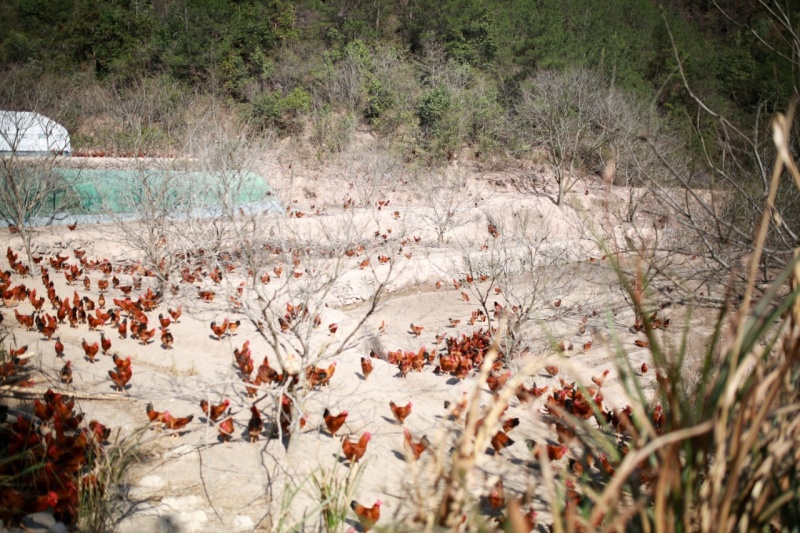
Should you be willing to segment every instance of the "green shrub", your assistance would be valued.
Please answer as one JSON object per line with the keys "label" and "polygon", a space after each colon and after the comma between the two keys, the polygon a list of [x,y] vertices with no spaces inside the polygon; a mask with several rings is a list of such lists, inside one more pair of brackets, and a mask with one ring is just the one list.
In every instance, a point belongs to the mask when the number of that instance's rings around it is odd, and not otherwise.
{"label": "green shrub", "polygon": [[299,131],[300,123],[297,119],[302,114],[310,110],[312,98],[309,92],[300,87],[296,87],[284,97],[279,91],[271,92],[265,92],[255,99],[251,106],[251,116],[259,127],[265,128],[274,127],[286,134]]}

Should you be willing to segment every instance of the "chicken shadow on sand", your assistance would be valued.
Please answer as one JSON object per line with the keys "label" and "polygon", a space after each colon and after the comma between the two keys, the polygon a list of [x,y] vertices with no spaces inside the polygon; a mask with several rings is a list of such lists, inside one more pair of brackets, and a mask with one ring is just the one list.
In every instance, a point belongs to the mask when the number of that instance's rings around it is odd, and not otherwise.
{"label": "chicken shadow on sand", "polygon": [[407,458],[405,453],[401,451],[396,450],[392,450],[393,455],[398,459],[402,461],[407,461]]}

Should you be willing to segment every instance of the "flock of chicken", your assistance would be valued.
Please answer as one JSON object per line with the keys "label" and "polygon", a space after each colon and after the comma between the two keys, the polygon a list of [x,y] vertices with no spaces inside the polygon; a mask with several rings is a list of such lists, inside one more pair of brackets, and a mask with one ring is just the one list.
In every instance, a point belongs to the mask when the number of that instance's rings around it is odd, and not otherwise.
{"label": "flock of chicken", "polygon": [[0,465],[0,475],[11,482],[4,482],[0,488],[0,518],[7,525],[27,514],[52,509],[55,517],[67,525],[76,524],[80,505],[80,499],[102,494],[105,488],[95,469],[105,454],[104,448],[112,431],[95,419],[84,425],[83,414],[74,412],[75,399],[69,400],[60,394],[47,389],[42,400],[34,399],[32,418],[18,413],[11,423],[9,413],[4,408],[2,415],[4,425],[0,427],[0,440],[6,453]]}
{"label": "flock of chicken", "polygon": [[[43,310],[45,299],[21,283],[13,287],[11,272],[0,273],[0,287],[5,307],[12,307],[28,299],[34,308],[30,315],[14,310],[16,319],[23,328],[41,333],[49,342],[55,340],[56,357],[65,359],[65,348],[56,334],[62,324],[77,328],[84,324],[91,333],[106,325],[115,328],[121,340],[129,337],[146,346],[156,336],[156,327],[150,328],[149,314],[162,305],[162,296],[147,288],[136,300],[130,297],[132,290],[141,290],[142,278],[151,274],[139,266],[115,267],[107,260],[88,260],[81,250],[73,250],[79,264],[69,264],[67,256],[34,257],[55,316]],[[621,454],[627,453],[624,436],[632,434],[631,408],[605,409],[601,390],[610,371],[606,370],[600,376],[591,378],[595,386],[584,389],[559,378],[557,387],[520,384],[514,392],[521,405],[545,396],[544,409],[554,424],[557,444],[526,441],[535,460],[545,454],[550,461],[560,461],[569,453],[576,434],[573,420],[595,418],[600,427],[610,427],[620,435]],[[493,339],[494,330],[487,326],[459,336],[436,335],[438,350],[392,351],[361,358],[361,369],[365,380],[373,371],[375,358],[397,367],[399,378],[433,365],[433,373],[463,380],[480,368]],[[58,459],[69,462],[79,449],[107,440],[107,430],[95,420],[89,428],[79,428],[83,420],[54,405],[53,438],[71,452],[58,452]],[[282,385],[290,393],[301,377],[271,368],[267,356],[256,368],[248,340],[232,354],[250,398],[255,397],[261,386]],[[87,362],[94,364],[99,353],[111,356],[114,367],[107,372],[116,390],[124,391],[131,386],[132,370],[131,360],[111,352],[111,340],[100,330],[100,339],[90,344],[84,337],[82,346]],[[228,398],[215,406],[202,399],[200,406],[208,421],[217,426],[221,441],[232,441],[235,429]],[[281,394],[278,419],[269,436],[289,435],[294,427],[304,429],[309,415],[303,414],[296,426],[292,424],[294,410],[291,395]],[[193,414],[175,418],[169,411],[157,411],[148,403],[145,413],[154,427],[171,430],[176,436],[194,420]],[[86,293],[92,288],[91,272],[100,272],[97,301],[73,291],[72,297],[59,297],[49,271],[62,273],[68,285],[82,283]],[[613,475],[614,467],[605,455],[593,456],[588,450],[581,458],[570,458],[570,467],[575,474],[594,467],[603,475]],[[362,459],[373,435],[366,431],[357,440],[341,437],[342,455],[352,464]],[[495,455],[516,442],[509,435],[520,422],[518,418],[504,418],[490,440]],[[307,307],[286,303],[286,313],[276,321],[283,332],[298,321],[311,320],[316,328],[321,324],[319,316],[310,317]],[[496,359],[486,385],[495,396],[512,377],[502,352]],[[327,367],[308,366],[304,373],[308,388],[329,386],[337,365],[335,361]],[[169,325],[180,321],[182,307],[157,315],[163,349],[171,349],[174,341]],[[417,440],[405,426],[403,446],[408,460],[416,461],[432,446],[426,435]],[[353,501],[350,505],[366,532],[380,520],[380,499],[370,508]],[[250,442],[257,442],[266,428],[261,412],[254,403],[246,430]],[[500,479],[486,498],[492,513],[500,513],[506,505],[505,487]],[[74,495],[45,492],[23,507],[28,510],[59,502],[69,502]],[[326,431],[334,438],[349,414],[346,410],[334,415],[327,407],[322,415]],[[226,318],[221,322],[211,322],[210,327],[216,340],[235,333],[242,321]],[[27,348],[11,349],[12,359],[0,368],[0,378],[12,378],[24,361],[19,358]],[[16,253],[9,247],[6,254],[12,271],[23,277],[31,275],[31,268],[19,262]],[[402,406],[390,401],[389,408],[400,426],[412,412],[412,403]],[[444,404],[453,420],[460,420],[467,408],[467,392],[457,404]],[[574,513],[582,498],[575,490],[568,492],[565,514]],[[66,386],[73,382],[72,361],[67,359],[58,375]],[[475,310],[466,321],[471,325],[489,322],[484,310]],[[659,406],[652,414],[656,429],[664,427],[664,414]],[[114,306],[106,311],[106,293],[112,289],[121,293],[122,298],[111,298]],[[523,516],[530,530],[535,527],[535,512],[531,509]],[[211,290],[198,290],[198,298],[211,302],[216,295]],[[495,303],[496,317],[517,311]],[[193,283],[202,273],[185,271],[182,280]],[[420,337],[425,327],[411,323],[409,334]],[[131,285],[123,285],[116,275],[121,273],[131,277]],[[552,378],[558,377],[559,368],[550,365],[545,369]],[[643,481],[653,479],[645,465],[641,465]],[[452,281],[456,290],[473,279]],[[330,323],[327,330],[334,335],[339,326]],[[461,319],[450,318],[450,327],[456,327]],[[461,292],[461,299],[469,303],[469,294]],[[564,352],[573,348],[562,343],[559,348]],[[44,399],[50,403],[54,397],[50,392]],[[659,322],[665,330],[669,319]],[[583,345],[587,352],[591,347],[591,341]],[[477,431],[484,421],[479,420],[475,425]],[[51,454],[49,444],[43,453]],[[63,433],[66,426],[74,433]],[[47,421],[36,413],[43,424]]]}

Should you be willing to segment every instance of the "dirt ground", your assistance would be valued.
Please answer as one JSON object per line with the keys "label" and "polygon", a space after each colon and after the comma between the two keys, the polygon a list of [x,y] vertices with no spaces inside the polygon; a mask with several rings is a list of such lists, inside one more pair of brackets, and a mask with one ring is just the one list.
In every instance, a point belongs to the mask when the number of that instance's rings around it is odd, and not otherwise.
{"label": "dirt ground", "polygon": [[[557,359],[561,372],[554,378],[541,371],[526,380],[527,385],[556,386],[559,378],[586,383],[606,369],[611,371],[602,389],[607,407],[620,407],[638,400],[629,398],[614,363],[616,346],[625,352],[633,370],[650,361],[648,350],[633,344],[644,336],[630,330],[635,318],[620,291],[617,276],[581,221],[605,222],[601,207],[609,197],[600,185],[588,180],[569,195],[570,205],[559,210],[548,198],[527,195],[501,184],[502,174],[476,174],[469,203],[459,213],[459,223],[440,242],[424,216],[429,208],[419,194],[399,186],[387,194],[392,207],[378,211],[374,204],[343,209],[343,200],[353,192],[344,181],[325,180],[323,170],[294,169],[291,182],[274,174],[284,204],[307,215],[301,219],[285,217],[280,221],[299,233],[320,231],[346,219],[371,239],[373,231],[393,228],[395,238],[418,236],[393,254],[387,293],[348,348],[334,357],[326,356],[366,315],[375,280],[390,269],[374,260],[375,271],[359,269],[356,259],[348,263],[320,312],[322,326],[312,339],[323,355],[319,365],[338,364],[329,386],[309,392],[301,406],[309,421],[289,444],[263,435],[255,445],[248,442],[246,429],[251,404],[232,356],[234,349],[249,339],[256,367],[265,355],[276,365],[268,345],[251,323],[244,321],[235,334],[217,341],[209,327],[210,321],[237,314],[195,298],[170,296],[148,315],[152,324],[160,313],[183,303],[183,317],[170,328],[175,340],[173,349],[165,350],[157,339],[145,347],[130,338],[123,340],[108,326],[101,328],[112,341],[112,351],[133,358],[133,378],[127,391],[116,392],[106,373],[114,366],[110,357],[99,355],[96,364],[84,358],[81,341],[98,341],[101,333],[61,325],[57,333],[74,368],[74,385],[65,387],[55,379],[64,362],[56,357],[52,342],[15,324],[13,309],[3,308],[5,325],[13,328],[7,344],[28,347],[41,371],[35,386],[105,398],[77,401],[87,420],[99,419],[124,438],[147,424],[146,403],[177,416],[194,415],[194,419],[179,437],[147,429],[142,434],[142,461],[126,476],[124,511],[116,531],[180,531],[320,530],[320,499],[310,476],[327,469],[346,477],[349,466],[340,462],[341,441],[324,431],[322,410],[349,411],[341,434],[357,438],[366,430],[372,434],[353,498],[370,506],[377,498],[383,501],[381,524],[407,522],[415,509],[413,491],[431,491],[432,482],[425,470],[434,459],[426,453],[415,466],[405,462],[402,427],[393,419],[388,402],[414,405],[405,425],[416,438],[427,435],[442,456],[447,456],[457,424],[443,406],[477,390],[474,373],[462,381],[433,373],[433,364],[404,378],[384,360],[373,359],[375,370],[365,381],[359,362],[373,348],[401,350],[435,349],[437,334],[458,335],[487,327],[487,323],[467,324],[476,305],[474,295],[468,303],[452,282],[466,276],[465,257],[479,265],[483,246],[492,239],[487,231],[487,215],[501,228],[511,228],[521,212],[533,216],[532,229],[544,239],[540,249],[559,263],[543,261],[528,279],[521,275],[516,283],[521,295],[538,283],[540,294],[528,295],[535,305],[528,349],[513,370],[532,360]],[[544,397],[523,405],[513,396],[506,416],[519,417],[521,423],[510,435],[516,442],[498,456],[481,452],[470,487],[477,503],[501,476],[510,495],[531,491],[541,523],[548,523],[543,490],[531,488],[531,455],[524,440],[553,438],[542,416]],[[85,250],[90,259],[126,257],[125,246],[105,226],[56,227],[45,229],[34,241],[37,255],[68,255],[74,264],[74,249]],[[215,404],[228,397],[237,428],[232,442],[224,445],[198,406],[203,397]],[[663,312],[676,326],[663,334],[665,343],[676,342],[687,324],[700,351],[711,322],[698,312],[685,324],[684,308],[675,305]],[[103,274],[91,271],[92,289],[67,285],[63,276],[53,275],[59,295],[98,298],[97,282]],[[15,275],[13,281],[46,293],[38,276],[22,279]],[[633,376],[650,392],[654,391],[655,372]],[[20,253],[21,241],[4,230],[0,235],[7,246]],[[266,418],[274,411],[273,399],[259,402]],[[574,347],[560,355],[551,347],[560,340]],[[618,237],[632,228],[617,222],[611,232]],[[491,404],[491,393],[485,387],[480,391],[482,405]],[[33,311],[27,300],[15,308],[24,314]],[[410,323],[425,327],[420,336],[411,334]],[[123,297],[118,290],[108,290],[106,300]],[[336,322],[340,329],[332,335],[324,325]],[[505,293],[488,299],[512,303]],[[349,526],[357,526],[354,514],[348,513]],[[131,277],[120,275],[124,285]]]}

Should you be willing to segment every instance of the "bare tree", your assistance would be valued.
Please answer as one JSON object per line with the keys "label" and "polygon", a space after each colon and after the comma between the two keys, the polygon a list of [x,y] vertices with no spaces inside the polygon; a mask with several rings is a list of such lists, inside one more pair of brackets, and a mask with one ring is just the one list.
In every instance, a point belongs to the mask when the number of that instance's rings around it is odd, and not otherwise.
{"label": "bare tree", "polygon": [[415,178],[415,183],[418,189],[418,194],[422,197],[424,207],[420,213],[424,225],[435,232],[438,243],[442,243],[446,234],[450,231],[466,224],[471,221],[469,213],[476,203],[476,199],[479,195],[478,191],[473,191],[469,172],[462,169],[446,169],[441,172],[424,172]]}
{"label": "bare tree", "polygon": [[342,179],[353,187],[362,206],[366,207],[373,203],[377,197],[383,196],[394,186],[403,179],[404,171],[400,159],[385,147],[377,144],[371,144],[367,146],[352,146],[346,151],[342,153],[339,159],[339,167],[342,173]]}
{"label": "bare tree", "polygon": [[588,308],[597,299],[587,291],[577,311],[575,306],[565,300],[561,303],[561,298],[573,293],[580,284],[579,270],[584,267],[577,260],[577,246],[573,240],[554,240],[542,213],[524,207],[513,210],[505,220],[487,217],[486,240],[479,250],[466,246],[462,254],[461,271],[451,273],[459,279],[470,295],[476,300],[480,310],[478,320],[486,322],[488,327],[496,329],[501,320],[504,324],[500,341],[508,361],[512,362],[523,352],[552,346],[553,334],[542,325],[557,319],[563,321],[577,318],[582,305]]}
{"label": "bare tree", "polygon": [[[564,72],[541,71],[523,87],[521,98],[517,108],[520,124],[532,145],[543,147],[548,161],[552,167],[557,190],[554,201],[559,207],[563,205],[564,198],[582,177],[587,167],[591,166],[591,160],[608,143],[611,131],[605,122],[604,104],[606,92],[602,88],[602,82],[598,75],[584,69],[575,68]],[[543,192],[533,181],[529,180],[528,186]]]}
{"label": "bare tree", "polygon": [[0,112],[0,218],[21,237],[30,263],[32,256],[32,242],[38,227],[51,223],[57,219],[62,219],[79,206],[78,198],[73,187],[78,172],[67,173],[57,167],[70,148],[68,132],[56,121],[62,118],[65,109],[64,96],[47,79],[38,84],[21,77],[16,73],[7,73],[0,84],[0,107],[20,110]]}

